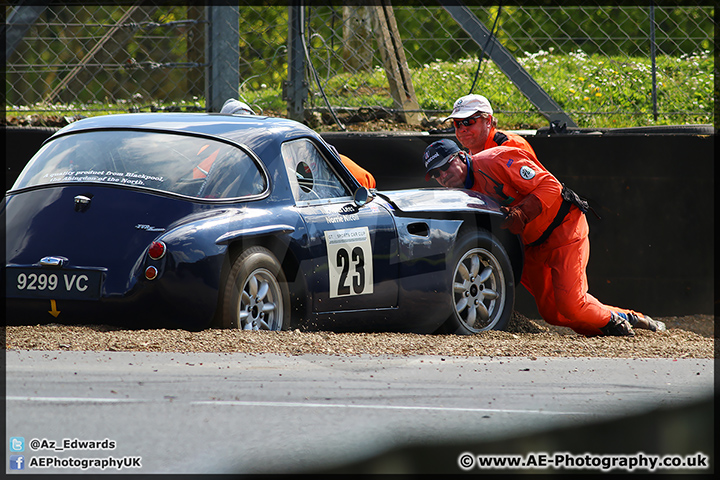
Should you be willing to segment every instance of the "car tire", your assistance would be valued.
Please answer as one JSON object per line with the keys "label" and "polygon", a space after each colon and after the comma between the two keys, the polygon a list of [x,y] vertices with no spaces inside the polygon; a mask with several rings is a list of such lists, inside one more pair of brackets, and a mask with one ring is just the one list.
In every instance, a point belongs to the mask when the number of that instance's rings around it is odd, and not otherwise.
{"label": "car tire", "polygon": [[515,281],[509,257],[501,243],[491,234],[483,229],[465,235],[456,243],[449,269],[450,295],[452,313],[443,326],[444,333],[468,335],[488,330],[504,330],[507,326],[514,306],[515,292]]}
{"label": "car tire", "polygon": [[223,308],[223,327],[247,330],[285,330],[289,328],[291,311],[289,290],[285,275],[277,258],[267,248],[257,246],[249,248],[236,258],[229,273],[224,293]]}

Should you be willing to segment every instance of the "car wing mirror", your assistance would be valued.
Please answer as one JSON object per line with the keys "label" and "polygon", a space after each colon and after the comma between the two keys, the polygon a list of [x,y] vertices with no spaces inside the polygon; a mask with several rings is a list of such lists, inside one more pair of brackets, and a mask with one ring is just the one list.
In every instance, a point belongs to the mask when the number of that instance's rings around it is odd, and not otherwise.
{"label": "car wing mirror", "polygon": [[372,201],[373,197],[369,189],[363,186],[359,187],[354,193],[353,197],[354,203],[358,208],[362,207],[371,201]]}

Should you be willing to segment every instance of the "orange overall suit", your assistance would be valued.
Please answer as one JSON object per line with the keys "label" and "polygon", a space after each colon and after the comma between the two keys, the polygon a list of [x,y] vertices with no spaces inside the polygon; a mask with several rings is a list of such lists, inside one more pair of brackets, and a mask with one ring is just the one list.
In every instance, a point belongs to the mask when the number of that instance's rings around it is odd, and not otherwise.
{"label": "orange overall suit", "polygon": [[506,132],[497,130],[496,127],[492,127],[489,132],[484,147],[485,150],[498,146],[515,147],[522,149],[532,154],[532,157],[537,160],[537,156],[528,141],[521,136],[510,132]]}
{"label": "orange overall suit", "polygon": [[376,188],[376,182],[374,176],[366,170],[361,167],[356,163],[346,156],[342,154],[339,154],[341,160],[344,165],[357,180],[361,185],[369,189]]}
{"label": "orange overall suit", "polygon": [[525,247],[525,260],[521,283],[534,297],[540,314],[547,323],[568,327],[581,334],[589,336],[604,334],[601,328],[606,326],[612,317],[612,312],[636,313],[632,311],[605,305],[589,294],[586,270],[589,257],[588,223],[583,212],[575,205],[565,205],[556,226],[550,228],[563,205],[563,186],[528,150],[506,146],[500,146],[487,149],[470,157],[469,166],[472,172],[472,185],[467,187],[495,198],[503,205],[511,208],[520,204],[530,195],[536,196],[537,215],[525,224],[520,234]]}

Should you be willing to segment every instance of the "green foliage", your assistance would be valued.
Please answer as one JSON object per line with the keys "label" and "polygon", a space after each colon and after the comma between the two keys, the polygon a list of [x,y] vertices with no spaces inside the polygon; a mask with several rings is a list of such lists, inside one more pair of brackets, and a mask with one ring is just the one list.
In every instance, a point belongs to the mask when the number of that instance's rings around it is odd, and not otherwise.
{"label": "green foliage", "polygon": [[[581,128],[607,128],[632,126],[712,123],[714,103],[713,58],[709,52],[674,57],[662,56],[657,59],[657,120],[653,114],[652,91],[652,74],[650,60],[645,57],[587,55],[581,51],[560,55],[549,50],[521,56],[518,61]],[[454,100],[468,93],[477,69],[477,60],[463,59],[456,62],[432,62],[411,72],[420,107],[430,115],[443,115],[451,110]],[[540,128],[548,122],[492,62],[484,62],[474,93],[485,95],[492,103],[500,124],[505,128]],[[392,109],[394,105],[387,88],[387,80],[384,70],[378,67],[371,72],[336,74],[325,83],[324,90],[333,107],[354,107],[381,106]],[[258,111],[284,112],[287,106],[282,97],[280,81],[272,84],[246,82],[240,90],[240,96]],[[131,110],[136,104],[131,101],[119,101],[111,104],[101,103],[86,105],[39,105],[22,109],[29,113],[45,108],[51,111],[84,113],[95,110],[105,113]],[[204,110],[204,98],[155,104],[157,109]],[[309,101],[309,108],[326,106],[317,92]]]}
{"label": "green foliage", "polygon": [[[502,6],[496,36],[530,74],[580,126],[592,128],[713,122],[714,97],[712,46],[714,9],[695,7],[664,7],[655,9],[657,51],[656,66],[657,119],[654,114],[648,7],[634,9],[604,4],[593,7],[551,6],[539,10],[519,5]],[[108,5],[76,7],[48,6],[30,45],[24,42],[11,60],[44,68],[8,72],[6,82],[6,111],[24,114],[47,112],[69,115],[148,109],[204,109],[204,69],[200,67],[175,67],[171,64],[204,64],[204,25],[170,26],[187,19],[202,19],[203,6],[157,6],[142,20],[156,22],[126,37],[120,46],[105,45],[107,55],[92,60],[112,66],[80,72],[67,87],[56,92],[57,86],[107,32],[107,25],[119,22],[128,8]],[[475,84],[480,48],[443,8],[434,3],[419,7],[396,6],[394,10],[420,108],[429,116],[445,116],[457,98],[471,91],[485,95],[490,99],[504,128],[538,128],[548,122],[487,56],[483,61]],[[308,70],[309,97],[305,105],[308,110],[326,109],[324,94],[333,107],[395,107],[378,51],[374,54],[372,71],[348,71],[343,61],[343,10],[336,5],[307,7],[306,32],[313,67],[317,68],[322,90]],[[287,77],[288,4],[284,2],[267,3],[261,6],[241,6],[238,96],[259,111],[286,112],[287,104],[283,97],[283,83]],[[472,6],[472,10],[490,29],[499,8]]]}
{"label": "green foliage", "polygon": [[[545,91],[583,128],[605,128],[654,125],[712,123],[713,101],[713,58],[709,52],[677,57],[661,56],[656,61],[656,89],[658,118],[654,118],[653,110],[651,61],[646,57],[587,55],[581,50],[567,54],[556,54],[549,50],[525,55],[517,60]],[[462,59],[455,62],[433,62],[411,71],[414,86],[421,109],[430,114],[443,114],[451,111],[454,100],[469,93],[477,68],[477,60]],[[500,123],[507,128],[536,128],[547,125],[547,121],[527,99],[492,62],[487,61],[482,64],[478,82],[472,93],[482,94],[490,99]],[[332,105],[354,107],[378,106],[393,107],[384,70],[377,68],[371,73],[343,74],[334,76],[323,87]]]}

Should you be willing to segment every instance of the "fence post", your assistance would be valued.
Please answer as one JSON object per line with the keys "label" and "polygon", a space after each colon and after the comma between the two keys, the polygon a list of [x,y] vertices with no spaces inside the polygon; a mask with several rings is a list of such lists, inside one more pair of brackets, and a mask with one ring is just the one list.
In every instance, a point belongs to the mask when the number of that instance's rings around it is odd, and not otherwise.
{"label": "fence post", "polygon": [[5,62],[7,62],[17,46],[23,38],[25,34],[37,20],[47,7],[44,5],[17,5],[9,14],[1,30],[6,41],[5,48]]}
{"label": "fence post", "polygon": [[304,18],[302,10],[304,7],[302,2],[294,2],[288,8],[288,77],[283,89],[283,100],[287,101],[289,118],[300,122],[304,121],[304,108],[308,93],[308,87],[305,77],[305,51],[303,43],[303,23]]}
{"label": "fence post", "polygon": [[421,124],[424,117],[420,110],[400,36],[397,26],[392,5],[388,0],[375,0],[371,5],[374,18],[374,28],[376,32],[376,40],[380,51],[394,104],[400,111],[400,116],[405,123],[416,125]]}
{"label": "fence post", "polygon": [[219,112],[224,102],[229,98],[237,98],[239,83],[239,5],[229,2],[225,5],[215,0],[211,5],[206,7],[207,24],[206,31],[206,54],[207,64],[205,89],[206,95],[206,111],[211,112]]}
{"label": "fence post", "polygon": [[651,65],[652,77],[652,92],[653,114],[654,119],[656,122],[658,117],[657,106],[657,96],[656,56],[655,26],[654,6],[654,2],[651,0],[649,13],[650,27]]}

